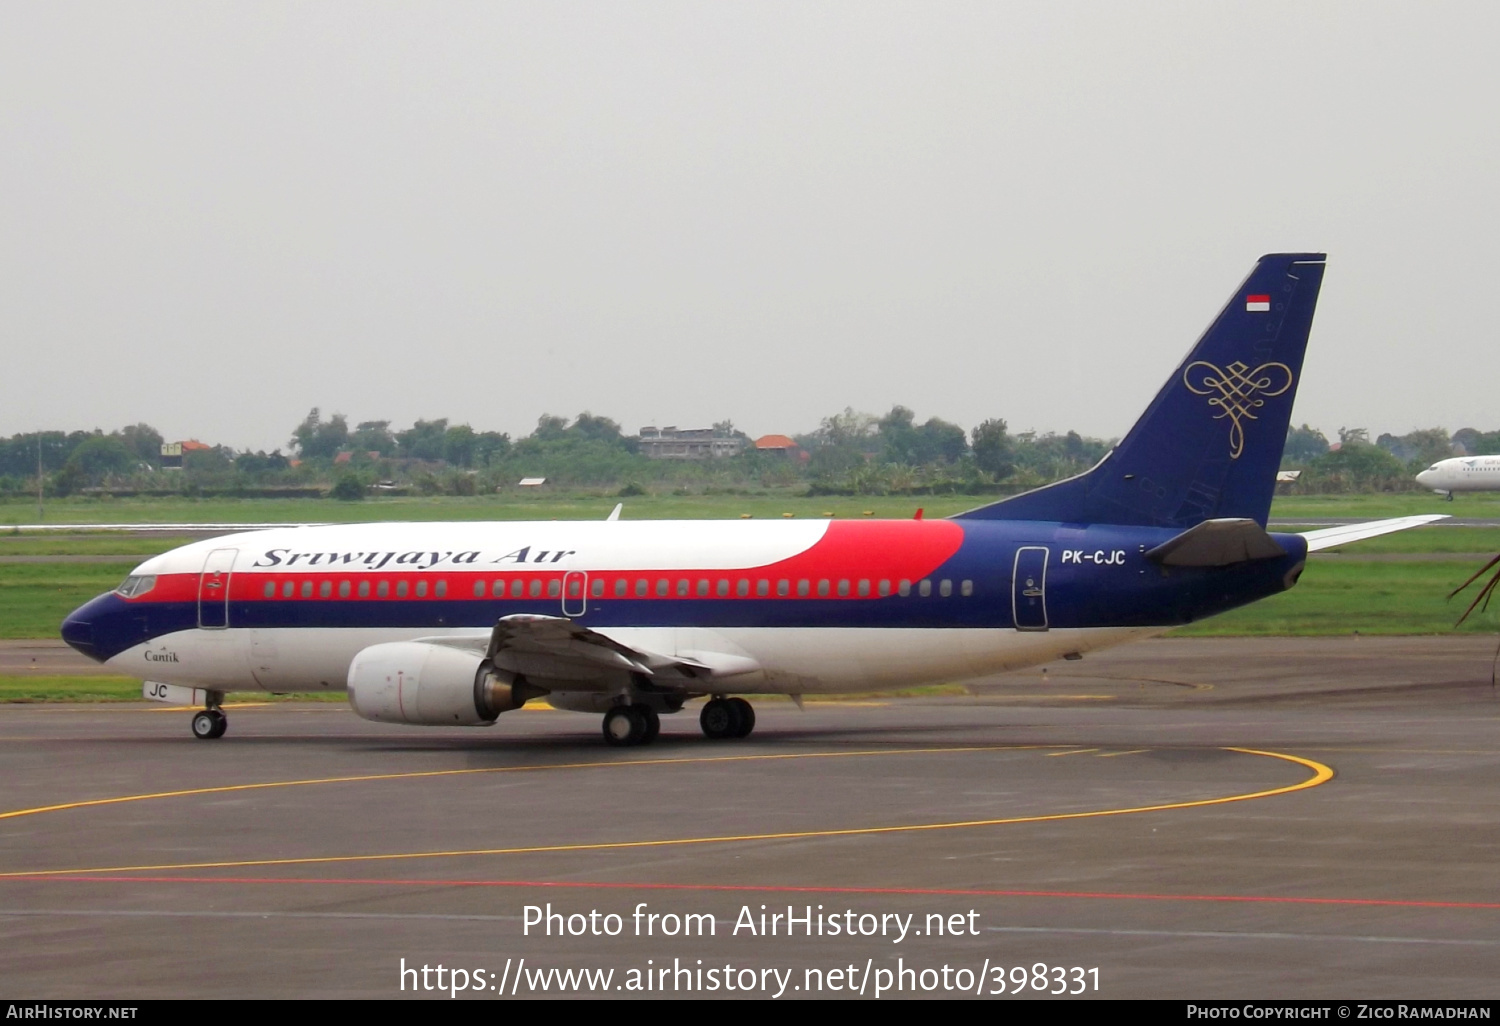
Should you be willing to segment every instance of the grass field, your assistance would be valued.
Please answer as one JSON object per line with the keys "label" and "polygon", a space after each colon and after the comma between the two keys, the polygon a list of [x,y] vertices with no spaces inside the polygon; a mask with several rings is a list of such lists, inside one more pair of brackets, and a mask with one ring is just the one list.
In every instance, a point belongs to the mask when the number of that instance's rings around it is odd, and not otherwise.
{"label": "grass field", "polygon": [[[830,513],[840,517],[860,517],[867,511],[878,517],[908,518],[921,506],[928,516],[945,516],[994,500],[983,496],[811,497],[775,490],[745,494],[650,495],[620,499],[606,491],[511,493],[471,497],[418,497],[376,498],[350,503],[321,499],[95,499],[48,502],[42,524],[159,523],[371,522],[385,520],[432,520],[603,519],[617,502],[623,502],[627,519],[732,519],[748,514],[761,518],[777,518],[788,512],[800,517],[818,517]],[[1361,516],[1383,517],[1442,512],[1454,516],[1500,518],[1500,492],[1463,496],[1449,504],[1431,493],[1277,497],[1271,510],[1274,518]],[[18,500],[0,503],[0,526],[39,523],[35,503]]]}
{"label": "grass field", "polygon": [[876,517],[908,518],[922,507],[928,516],[944,516],[986,503],[985,496],[869,497],[809,497],[788,492],[722,495],[650,495],[622,499],[603,493],[502,494],[467,498],[443,497],[374,498],[356,503],[316,499],[95,500],[65,501],[47,505],[44,520],[38,521],[35,503],[0,503],[0,531],[8,525],[44,523],[69,524],[120,523],[270,523],[465,520],[604,520],[616,503],[623,502],[627,519],[734,519],[746,514],[761,518],[779,518],[788,512],[800,517],[820,517],[827,514],[856,519],[869,510]]}
{"label": "grass field", "polygon": [[89,676],[85,677],[45,675],[24,676],[0,675],[0,702],[13,703],[63,701],[140,701],[142,693],[142,682],[136,678],[105,676]]}
{"label": "grass field", "polygon": [[[137,678],[104,676],[0,675],[0,703],[142,701],[142,681]],[[234,693],[227,701],[297,701],[346,702],[344,693],[317,693],[293,695],[269,695],[261,692]]]}
{"label": "grass field", "polygon": [[57,638],[63,616],[87,600],[118,585],[134,566],[134,562],[103,564],[0,564],[0,639]]}
{"label": "grass field", "polygon": [[[1482,565],[1470,562],[1436,562],[1404,563],[1319,561],[1314,557],[1295,588],[1256,603],[1172,632],[1174,636],[1219,636],[1393,634],[1399,635],[1486,632],[1500,631],[1500,603],[1491,606],[1489,613],[1475,615],[1459,629],[1454,623],[1470,600],[1463,596],[1448,602],[1446,595]],[[1472,597],[1473,588],[1464,594]]]}

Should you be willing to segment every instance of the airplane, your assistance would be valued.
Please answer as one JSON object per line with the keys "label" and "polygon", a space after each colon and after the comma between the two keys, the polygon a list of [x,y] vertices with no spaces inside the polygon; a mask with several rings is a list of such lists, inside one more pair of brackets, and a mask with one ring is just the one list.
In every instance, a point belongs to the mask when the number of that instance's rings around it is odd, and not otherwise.
{"label": "airplane", "polygon": [[223,736],[226,691],[345,691],[356,714],[382,723],[484,727],[538,697],[553,707],[602,715],[604,741],[621,747],[651,742],[662,717],[705,697],[698,725],[710,739],[744,738],[756,725],[748,695],[871,691],[969,679],[1063,659],[1171,629],[1290,589],[1303,573],[1308,552],[1442,519],[1420,515],[1296,534],[1266,530],[1281,452],[1325,266],[1322,253],[1263,256],[1118,446],[1083,474],[943,519],[654,521],[408,523],[306,526],[237,533],[189,544],[143,562],[119,586],[68,615],[61,634],[74,649],[142,680],[145,697],[203,707],[190,720],[195,737]]}
{"label": "airplane", "polygon": [[1452,500],[1455,492],[1464,492],[1500,490],[1500,456],[1457,457],[1441,460],[1416,475],[1416,482]]}

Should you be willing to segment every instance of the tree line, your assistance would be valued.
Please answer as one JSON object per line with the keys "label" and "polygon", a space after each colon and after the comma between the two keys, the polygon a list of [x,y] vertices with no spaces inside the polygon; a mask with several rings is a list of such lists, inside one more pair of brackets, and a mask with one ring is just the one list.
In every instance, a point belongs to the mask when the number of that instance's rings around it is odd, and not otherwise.
{"label": "tree line", "polygon": [[[822,419],[816,429],[794,436],[801,454],[758,451],[730,421],[715,424],[716,433],[745,442],[739,456],[707,461],[654,460],[642,455],[640,441],[612,419],[585,411],[572,418],[544,414],[530,434],[519,438],[437,418],[395,430],[388,419],[349,424],[347,416],[313,410],[292,430],[285,450],[252,451],[213,445],[185,452],[180,470],[162,469],[162,435],[146,423],[111,431],[50,431],[0,438],[0,496],[35,493],[39,461],[46,493],[284,493],[290,490],[358,499],[375,489],[421,494],[476,494],[515,487],[521,477],[545,477],[553,486],[615,489],[630,495],[652,490],[727,490],[770,487],[805,487],[811,494],[980,494],[1021,491],[1086,470],[1105,455],[1114,441],[1067,433],[1011,432],[1003,418],[989,418],[969,431],[935,416],[919,422],[913,410],[897,405],[880,417],[848,408]],[[1413,474],[1439,459],[1459,453],[1500,452],[1500,431],[1426,429],[1403,435],[1381,434],[1373,443],[1363,428],[1340,429],[1337,444],[1306,424],[1289,430],[1282,466],[1304,471],[1294,488],[1299,491],[1414,490]]]}

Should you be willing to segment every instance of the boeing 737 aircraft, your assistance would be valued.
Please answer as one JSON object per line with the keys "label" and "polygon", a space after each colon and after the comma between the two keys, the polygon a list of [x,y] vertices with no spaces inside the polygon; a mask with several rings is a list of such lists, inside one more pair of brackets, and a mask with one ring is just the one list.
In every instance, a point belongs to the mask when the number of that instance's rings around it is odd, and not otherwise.
{"label": "boeing 737 aircraft", "polygon": [[1444,496],[1451,501],[1454,493],[1460,492],[1500,490],[1500,456],[1477,456],[1473,457],[1456,457],[1439,461],[1417,475],[1416,482]]}
{"label": "boeing 737 aircraft", "polygon": [[95,598],[65,619],[62,636],[80,652],[145,680],[146,697],[204,705],[191,722],[198,738],[222,736],[226,691],[346,691],[356,713],[371,720],[428,725],[488,725],[535,697],[563,709],[602,713],[604,739],[619,746],[646,743],[691,698],[707,697],[699,722],[709,738],[745,737],[756,719],[743,694],[804,694],[892,688],[996,674],[1148,636],[1284,591],[1298,582],[1308,552],[1441,518],[1413,517],[1294,535],[1266,531],[1274,483],[1325,264],[1321,253],[1264,256],[1118,446],[1088,473],[945,519],[892,521],[517,522],[360,524],[251,531],[187,545],[144,562],[115,591]]}

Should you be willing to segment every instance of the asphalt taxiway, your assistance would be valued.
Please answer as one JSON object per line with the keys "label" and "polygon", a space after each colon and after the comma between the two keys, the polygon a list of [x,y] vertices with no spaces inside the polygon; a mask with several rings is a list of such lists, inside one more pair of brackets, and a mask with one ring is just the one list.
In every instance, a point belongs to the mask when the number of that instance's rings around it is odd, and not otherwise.
{"label": "asphalt taxiway", "polygon": [[[435,996],[436,975],[402,977],[399,967],[464,967],[469,997],[535,996],[536,971],[614,969],[606,995],[668,967],[667,994],[699,995],[692,972],[729,966],[776,991],[779,970],[790,997],[811,981],[873,990],[916,969],[903,995],[948,994],[937,980],[994,979],[992,969],[1025,967],[1026,994],[1036,995],[1034,967],[1098,969],[1096,994],[1114,997],[1495,997],[1500,951],[1500,700],[1491,684],[1495,638],[1468,637],[1153,641],[978,684],[966,695],[821,703],[758,702],[757,732],[745,742],[707,742],[691,716],[666,717],[658,744],[624,751],[604,746],[595,717],[550,711],[508,713],[490,730],[425,730],[364,723],[339,704],[301,703],[231,707],[229,735],[212,743],[189,737],[185,712],[138,705],[0,706],[0,992],[28,997],[301,996]],[[824,934],[761,934],[765,914],[811,912]],[[620,934],[556,935],[592,913],[619,915]],[[568,919],[549,937],[526,925],[526,907],[548,905]],[[688,914],[713,936],[681,935]],[[830,916],[857,934],[829,936]]]}

